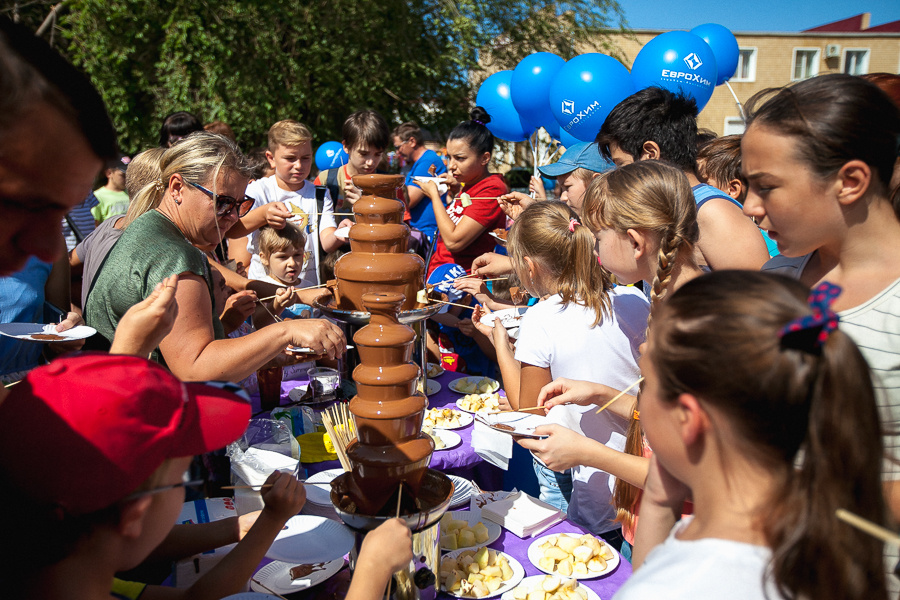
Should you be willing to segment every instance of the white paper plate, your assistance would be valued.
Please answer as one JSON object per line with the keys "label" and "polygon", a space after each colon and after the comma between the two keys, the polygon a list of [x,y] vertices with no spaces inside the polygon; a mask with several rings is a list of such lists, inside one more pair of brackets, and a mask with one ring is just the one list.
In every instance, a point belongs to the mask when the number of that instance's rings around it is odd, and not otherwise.
{"label": "white paper plate", "polygon": [[[553,423],[549,418],[543,415],[521,412],[508,412],[492,413],[480,412],[478,414],[479,420],[492,429],[499,432],[517,436],[541,439],[548,437],[544,435],[536,435],[533,430],[539,426]],[[512,426],[512,430],[507,428]]]}
{"label": "white paper plate", "polygon": [[[548,538],[561,535],[565,535],[578,538],[579,534],[562,533],[546,535],[538,538],[532,542],[528,549],[527,555],[530,562],[537,568],[543,572],[550,574],[557,574],[546,570],[539,566],[539,560],[543,557],[539,547],[546,542]],[[568,577],[576,579],[591,579],[607,575],[613,572],[617,567],[620,561],[620,556],[614,549],[610,548],[614,557],[607,561],[606,569],[599,572],[593,572],[589,571],[587,575],[573,575]],[[601,544],[608,546],[604,540],[600,539]]]}
{"label": "white paper plate", "polygon": [[439,437],[445,445],[446,447],[434,450],[437,452],[451,449],[461,444],[461,437],[453,431],[444,429],[435,429],[433,432],[434,436]]}
{"label": "white paper plate", "polygon": [[[514,575],[494,592],[483,598],[495,597],[513,589],[523,580],[525,572],[521,564],[514,558],[508,554],[503,552],[497,551],[499,555],[505,556]],[[442,583],[441,590],[444,592],[455,597],[462,598],[475,598],[472,596],[461,596],[452,592],[445,590]],[[454,558],[467,549],[460,549],[446,554],[446,556]]]}
{"label": "white paper plate", "polygon": [[306,577],[295,580],[291,580],[290,571],[298,563],[275,561],[258,570],[252,578],[260,583],[251,580],[251,589],[255,591],[265,593],[267,588],[273,592],[280,594],[288,594],[308,589],[325,581],[340,571],[344,565],[344,559],[340,558],[329,562],[321,563],[315,563],[319,568]]}
{"label": "white paper plate", "polygon": [[488,233],[491,236],[497,241],[499,245],[506,246],[508,241],[492,231]]}
{"label": "white paper plate", "polygon": [[521,316],[530,308],[526,306],[521,306],[495,311],[484,315],[479,319],[482,324],[492,327],[495,319],[499,318],[503,326],[508,329],[519,328],[522,319]]}
{"label": "white paper plate", "polygon": [[469,525],[469,527],[473,527],[480,522],[484,524],[488,530],[488,537],[486,541],[470,546],[462,546],[457,549],[462,550],[476,548],[489,545],[498,539],[502,532],[502,528],[497,524],[487,519],[481,518],[480,511],[452,511],[451,514],[452,519],[466,521]]}
{"label": "white paper plate", "polygon": [[425,395],[430,396],[438,393],[442,388],[441,384],[433,380],[428,379],[426,383]]}
{"label": "white paper plate", "polygon": [[[492,414],[499,411],[501,409],[491,409],[493,410],[482,409],[478,411],[473,411],[462,406],[463,397],[456,400],[456,407],[460,410],[464,412],[474,414],[481,413],[488,414]],[[489,393],[485,394],[480,394],[482,398],[486,395],[491,395],[494,393]]]}
{"label": "white paper plate", "polygon": [[[429,379],[438,377],[444,373],[445,369],[438,363],[429,362],[427,363],[428,375]],[[431,372],[434,371],[434,374]]]}
{"label": "white paper plate", "polygon": [[454,491],[449,506],[450,509],[458,508],[468,503],[471,496],[477,491],[472,481],[458,476],[448,474],[448,476],[454,484]]}
{"label": "white paper plate", "polygon": [[468,392],[462,389],[459,389],[459,385],[464,381],[470,381],[475,385],[483,379],[488,379],[491,383],[491,387],[490,392],[496,392],[501,387],[498,381],[490,378],[486,378],[475,376],[470,376],[457,379],[449,383],[448,386],[452,391],[463,394],[474,393],[476,392]]}
{"label": "white paper plate", "polygon": [[[4,324],[0,324],[0,335],[14,338],[22,340],[44,343],[60,342],[84,339],[97,333],[95,329],[84,325],[75,327],[65,331],[59,332],[55,331],[56,324],[22,323],[8,323]],[[31,337],[35,334],[50,334],[59,336],[65,338],[60,340],[47,340]]]}
{"label": "white paper plate", "polygon": [[308,564],[331,561],[344,556],[350,551],[354,543],[354,536],[350,529],[338,522],[328,518],[308,515],[298,515],[288,520],[284,529],[277,536],[266,554],[270,559],[297,564]]}
{"label": "white paper plate", "polygon": [[[460,413],[459,420],[460,425],[453,427],[447,427],[435,425],[433,429],[442,429],[446,430],[455,429],[460,429],[465,427],[469,425],[473,422],[474,418],[472,414],[460,411],[456,411]],[[444,410],[442,409],[436,409],[439,410]],[[426,415],[427,418],[427,412]]]}
{"label": "white paper plate", "polygon": [[[537,575],[526,577],[516,587],[524,586],[529,592],[536,589],[540,590],[540,587],[546,576],[547,575]],[[586,592],[588,600],[601,600],[598,594],[592,590],[579,583],[579,587]],[[501,597],[501,600],[514,600],[514,589],[504,593]],[[558,576],[562,578],[565,576]]]}
{"label": "white paper plate", "polygon": [[243,592],[232,595],[222,598],[222,600],[280,600],[279,598],[268,593],[248,592]]}
{"label": "white paper plate", "polygon": [[313,504],[324,506],[333,506],[330,497],[331,487],[330,482],[345,471],[341,468],[322,471],[311,476],[306,481],[307,484],[316,484],[306,486],[307,501]]}
{"label": "white paper plate", "polygon": [[349,237],[349,233],[352,226],[347,226],[345,227],[337,228],[334,232],[334,236],[339,239],[346,239]]}

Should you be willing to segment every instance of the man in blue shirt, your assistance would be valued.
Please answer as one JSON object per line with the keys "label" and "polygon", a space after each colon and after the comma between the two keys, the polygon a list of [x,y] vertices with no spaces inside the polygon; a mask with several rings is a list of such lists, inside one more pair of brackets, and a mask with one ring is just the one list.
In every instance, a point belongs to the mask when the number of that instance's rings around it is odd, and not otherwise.
{"label": "man in blue shirt", "polygon": [[445,173],[447,169],[440,157],[433,151],[426,148],[421,130],[415,122],[405,122],[393,131],[393,143],[398,153],[412,166],[407,174],[405,184],[406,196],[411,217],[410,224],[424,233],[428,237],[429,243],[433,241],[437,227],[432,205],[419,186],[413,181],[416,176],[428,177],[435,176]]}

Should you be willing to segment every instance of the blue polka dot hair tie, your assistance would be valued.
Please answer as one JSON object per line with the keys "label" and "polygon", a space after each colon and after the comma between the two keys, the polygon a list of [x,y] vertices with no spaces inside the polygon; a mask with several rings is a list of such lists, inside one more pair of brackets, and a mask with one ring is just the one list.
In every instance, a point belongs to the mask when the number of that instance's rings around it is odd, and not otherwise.
{"label": "blue polka dot hair tie", "polygon": [[813,314],[800,317],[791,321],[781,329],[779,334],[781,347],[799,350],[814,354],[820,354],[823,345],[827,339],[829,334],[838,327],[839,317],[830,307],[842,291],[840,287],[824,281],[811,291],[808,301]]}

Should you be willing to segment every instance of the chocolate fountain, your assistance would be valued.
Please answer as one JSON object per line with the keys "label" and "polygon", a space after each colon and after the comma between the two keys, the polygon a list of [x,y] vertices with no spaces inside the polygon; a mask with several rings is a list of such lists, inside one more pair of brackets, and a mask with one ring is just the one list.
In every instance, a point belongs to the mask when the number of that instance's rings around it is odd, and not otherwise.
{"label": "chocolate fountain", "polygon": [[352,336],[362,362],[352,371],[358,394],[349,402],[358,437],[346,448],[351,470],[333,480],[331,498],[341,519],[356,532],[356,544],[350,556],[352,569],[366,533],[392,517],[400,516],[412,530],[414,558],[408,568],[395,574],[392,588],[396,599],[433,598],[439,589],[439,520],[449,505],[454,485],[444,474],[427,468],[435,445],[430,437],[421,431],[427,399],[416,390],[421,369],[411,362],[416,333],[403,322],[423,321],[441,307],[437,304],[416,306],[417,293],[423,288],[424,263],[419,256],[405,252],[410,230],[402,222],[403,203],[375,195],[391,193],[404,181],[400,176],[357,176],[353,181],[368,193],[353,206],[357,221],[350,231],[352,252],[341,257],[334,268],[337,281],[334,301],[318,306],[332,317],[355,325],[369,323]]}

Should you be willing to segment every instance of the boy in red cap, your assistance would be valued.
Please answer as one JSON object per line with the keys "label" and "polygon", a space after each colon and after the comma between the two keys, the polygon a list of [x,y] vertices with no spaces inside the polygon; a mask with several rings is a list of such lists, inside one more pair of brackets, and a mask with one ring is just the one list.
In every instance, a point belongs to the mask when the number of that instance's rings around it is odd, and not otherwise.
{"label": "boy in red cap", "polygon": [[[111,597],[216,599],[240,591],[287,520],[300,511],[306,499],[302,484],[289,474],[274,472],[262,494],[266,505],[250,530],[216,567],[187,590],[123,585],[113,575],[140,564],[171,530],[184,502],[183,487],[197,482],[187,482],[186,471],[193,455],[216,450],[237,439],[247,427],[251,406],[232,392],[241,389],[231,384],[183,383],[157,364],[138,357],[85,353],[34,370],[0,401],[0,512],[7,520],[0,552],[0,579],[11,597],[26,599],[109,599],[115,587],[126,594]],[[409,530],[398,520],[393,520],[375,532],[376,546],[362,549],[355,585],[351,585],[348,598],[381,597],[371,589],[412,558]],[[380,552],[389,549],[391,560],[385,561]]]}

